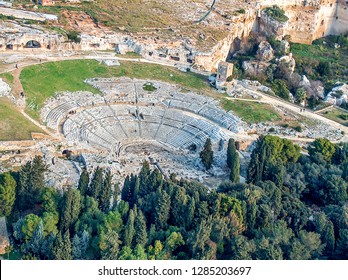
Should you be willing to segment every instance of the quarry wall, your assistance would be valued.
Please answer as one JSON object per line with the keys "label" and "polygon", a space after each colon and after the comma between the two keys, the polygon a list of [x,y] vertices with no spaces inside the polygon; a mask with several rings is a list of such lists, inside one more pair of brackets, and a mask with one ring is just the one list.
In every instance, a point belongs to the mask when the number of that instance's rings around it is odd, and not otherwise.
{"label": "quarry wall", "polygon": [[[43,50],[108,50],[113,49],[120,53],[131,51],[136,52],[151,60],[165,61],[186,67],[192,66],[198,70],[216,71],[218,62],[226,60],[236,39],[242,39],[249,36],[252,31],[262,32],[266,35],[274,35],[279,39],[286,35],[290,35],[290,41],[309,44],[315,39],[332,34],[348,34],[348,0],[268,0],[260,1],[250,4],[243,14],[232,15],[226,23],[228,30],[228,35],[207,50],[202,50],[194,44],[190,44],[183,40],[172,40],[172,41],[150,38],[143,39],[136,34],[124,35],[120,33],[113,32],[95,35],[82,34],[80,43],[69,41],[66,35],[12,24],[11,28],[1,28],[0,33],[0,51],[13,50],[21,50],[27,48],[39,48]],[[276,21],[268,16],[263,10],[275,4],[283,9],[289,20],[283,23]]]}

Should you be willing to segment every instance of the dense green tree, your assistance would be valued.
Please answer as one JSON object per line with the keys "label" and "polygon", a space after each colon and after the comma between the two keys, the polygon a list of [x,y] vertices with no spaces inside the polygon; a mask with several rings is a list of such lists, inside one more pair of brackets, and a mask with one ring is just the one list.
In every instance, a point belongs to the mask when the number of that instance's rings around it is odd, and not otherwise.
{"label": "dense green tree", "polygon": [[81,245],[80,238],[78,234],[75,234],[72,240],[72,259],[77,260],[81,260],[82,258]]}
{"label": "dense green tree", "polygon": [[100,238],[100,242],[99,246],[101,251],[101,256],[103,260],[115,260],[117,259],[120,252],[120,246],[122,242],[121,241],[117,232],[116,232],[112,230],[105,233],[102,233]]}
{"label": "dense green tree", "polygon": [[295,97],[296,102],[301,104],[302,102],[306,100],[306,97],[307,93],[305,88],[302,87],[297,89],[294,97]]}
{"label": "dense green tree", "polygon": [[101,193],[103,186],[103,169],[99,167],[97,167],[94,173],[94,175],[91,181],[89,190],[88,194],[92,197],[100,204],[100,199]]}
{"label": "dense green tree", "polygon": [[286,81],[284,81],[280,79],[277,79],[273,81],[271,87],[275,94],[282,98],[286,100],[290,100],[290,92],[285,82]]}
{"label": "dense green tree", "polygon": [[129,204],[129,200],[130,202],[132,196],[131,189],[131,180],[129,175],[127,175],[125,179],[121,194],[121,198],[123,201],[127,201]]}
{"label": "dense green tree", "polygon": [[148,180],[150,173],[150,166],[148,161],[144,161],[140,172],[139,175],[140,186],[139,187],[139,195],[142,196],[143,196],[149,193],[150,192],[149,187]]}
{"label": "dense green tree", "polygon": [[141,210],[139,208],[137,211],[137,214],[135,218],[134,227],[134,237],[133,241],[134,245],[140,245],[144,247],[147,243],[147,238],[146,221],[144,216]]}
{"label": "dense green tree", "polygon": [[117,208],[120,192],[119,186],[118,183],[115,183],[113,191],[112,204],[112,208],[113,210]]}
{"label": "dense green tree", "polygon": [[112,175],[110,170],[108,170],[105,175],[105,177],[103,183],[103,189],[101,190],[100,201],[100,208],[103,212],[107,212],[111,209],[110,208],[112,193]]}
{"label": "dense green tree", "polygon": [[157,201],[154,214],[154,221],[157,228],[158,229],[165,229],[167,225],[167,222],[169,218],[171,204],[170,197],[164,190],[158,190],[157,193]]}
{"label": "dense green tree", "polygon": [[193,234],[190,241],[190,246],[192,246],[192,255],[193,259],[201,259],[206,260],[211,259],[212,256],[210,255],[212,243],[211,244],[210,236],[212,228],[212,217],[210,217],[206,220],[202,220],[202,221],[197,229]]}
{"label": "dense green tree", "polygon": [[309,155],[312,157],[314,157],[317,153],[322,155],[323,156],[325,160],[330,162],[336,150],[336,146],[328,140],[323,138],[318,138],[309,145],[308,148]]}
{"label": "dense green tree", "polygon": [[136,245],[133,251],[133,254],[136,260],[147,260],[147,255],[145,251],[144,247],[138,244],[139,245]]}
{"label": "dense green tree", "polygon": [[64,234],[63,238],[61,232],[59,232],[56,239],[54,248],[53,253],[54,258],[57,260],[71,260],[72,258],[72,248],[71,244],[69,231],[67,230]]}
{"label": "dense green tree", "polygon": [[43,204],[42,202],[41,212],[47,212],[57,216],[59,215],[58,207],[59,201],[59,195],[56,189],[51,187],[47,187],[43,189],[42,196]]}
{"label": "dense green tree", "polygon": [[236,260],[251,260],[254,252],[256,250],[254,242],[252,240],[248,240],[248,238],[242,235],[239,235],[234,238],[231,244],[231,250],[230,248],[231,255],[231,259]]}
{"label": "dense green tree", "polygon": [[17,205],[20,210],[33,209],[36,203],[40,202],[41,197],[41,193],[45,186],[45,180],[44,176],[46,171],[47,171],[47,167],[43,160],[41,156],[35,156],[33,160],[28,162],[23,166],[19,172],[18,186],[17,191]]}
{"label": "dense green tree", "polygon": [[125,246],[131,247],[135,232],[134,224],[135,222],[135,214],[132,208],[129,212],[129,214],[126,226],[125,225],[124,236],[124,242]]}
{"label": "dense green tree", "polygon": [[135,255],[134,257],[132,249],[128,246],[123,246],[123,247],[119,254],[119,258],[117,259],[122,260],[133,260],[135,259]]}
{"label": "dense green tree", "polygon": [[273,176],[277,174],[275,167],[282,168],[281,165],[284,165],[290,162],[295,162],[299,159],[300,155],[300,147],[294,144],[289,140],[280,138],[276,136],[269,135],[265,136],[261,136],[256,142],[256,146],[251,155],[251,159],[250,163],[248,167],[248,182],[252,183],[256,183],[262,180],[270,179],[274,177],[277,181],[281,181],[277,176]]}
{"label": "dense green tree", "polygon": [[84,196],[86,195],[88,191],[89,181],[89,174],[85,168],[82,172],[79,179],[78,188],[82,196]]}
{"label": "dense green tree", "polygon": [[42,216],[44,231],[45,236],[50,234],[53,233],[53,234],[57,234],[58,231],[57,226],[59,221],[59,217],[56,215],[50,212],[44,212]]}
{"label": "dense green tree", "polygon": [[24,241],[27,242],[31,239],[34,233],[34,232],[38,226],[42,221],[41,221],[40,217],[34,214],[28,214],[23,220],[21,225],[21,229],[20,229],[22,233]]}
{"label": "dense green tree", "polygon": [[44,239],[44,236],[43,223],[41,219],[33,234],[30,240],[27,245],[27,250],[32,253],[32,254],[38,258],[40,258],[40,254]]}
{"label": "dense green tree", "polygon": [[62,206],[60,225],[60,229],[65,232],[67,230],[73,226],[77,221],[80,213],[81,208],[80,193],[77,189],[69,188],[64,194],[64,196]]}
{"label": "dense green tree", "polygon": [[195,199],[192,197],[191,197],[186,208],[187,208],[186,213],[186,228],[189,229],[190,229],[191,226],[194,219],[195,212],[196,206]]}
{"label": "dense green tree", "polygon": [[240,161],[238,153],[236,150],[236,148],[235,143],[233,139],[230,139],[228,143],[227,156],[227,165],[230,169],[230,174],[229,178],[232,182],[237,183],[239,183],[240,179]]}
{"label": "dense green tree", "polygon": [[185,218],[187,213],[186,214],[187,208],[187,197],[186,193],[185,188],[179,187],[175,187],[173,191],[173,195],[172,195],[170,207],[171,207],[170,212],[171,223],[175,225],[181,226],[186,224]]}
{"label": "dense green tree", "polygon": [[348,259],[348,229],[341,229],[339,232],[339,236],[337,244],[336,257],[339,259]]}
{"label": "dense green tree", "polygon": [[330,62],[326,61],[320,61],[318,65],[316,71],[317,69],[317,71],[320,75],[320,76],[324,77],[322,76],[329,76],[331,72],[331,66]]}
{"label": "dense green tree", "polygon": [[11,214],[12,210],[16,197],[16,182],[12,176],[8,173],[3,173],[5,174],[0,174],[0,216],[8,216]]}
{"label": "dense green tree", "polygon": [[54,250],[54,246],[56,238],[56,235],[53,233],[51,233],[44,239],[41,248],[41,255],[42,259],[50,260],[54,259],[54,255],[53,254]]}
{"label": "dense green tree", "polygon": [[200,157],[205,168],[205,169],[209,170],[211,167],[213,163],[213,155],[211,139],[209,138],[208,138],[205,143],[203,149],[200,153]]}

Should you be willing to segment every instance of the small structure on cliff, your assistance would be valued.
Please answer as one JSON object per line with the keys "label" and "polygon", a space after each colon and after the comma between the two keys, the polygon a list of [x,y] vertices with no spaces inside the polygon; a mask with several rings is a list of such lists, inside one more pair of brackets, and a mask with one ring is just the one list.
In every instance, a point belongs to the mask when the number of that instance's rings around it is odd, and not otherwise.
{"label": "small structure on cliff", "polygon": [[227,81],[230,76],[232,76],[233,72],[233,67],[234,67],[233,63],[230,63],[222,61],[223,62],[219,62],[218,67],[216,81],[216,87],[218,88],[224,85]]}

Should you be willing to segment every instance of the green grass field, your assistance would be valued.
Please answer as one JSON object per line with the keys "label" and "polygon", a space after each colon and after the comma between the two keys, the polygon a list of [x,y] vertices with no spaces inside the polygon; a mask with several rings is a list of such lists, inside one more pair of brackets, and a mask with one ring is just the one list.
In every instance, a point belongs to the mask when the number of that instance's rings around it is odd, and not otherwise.
{"label": "green grass field", "polygon": [[12,74],[10,73],[2,73],[4,74],[0,74],[0,78],[2,78],[5,82],[9,84],[13,84],[14,80],[14,78]]}
{"label": "green grass field", "polygon": [[255,102],[251,102],[239,100],[233,100],[223,99],[221,103],[223,107],[226,111],[231,111],[245,121],[249,123],[256,123],[260,122],[277,121],[282,119],[275,110],[270,105],[262,103]]}
{"label": "green grass field", "polygon": [[345,112],[335,108],[324,111],[319,114],[327,118],[337,122],[346,126],[348,126],[348,113]]}
{"label": "green grass field", "polygon": [[[311,45],[292,43],[291,46],[291,51],[296,61],[296,69],[302,76],[303,74],[314,80],[321,79],[326,86],[327,83],[327,89],[331,89],[335,81],[348,82],[348,73],[347,69],[348,59],[348,39],[343,37],[335,36],[330,36],[316,40]],[[330,73],[328,73],[322,77],[316,73],[315,69],[319,62],[326,62],[330,64]],[[335,48],[335,43],[339,43],[340,47]]]}
{"label": "green grass field", "polygon": [[52,96],[58,91],[82,91],[84,90],[99,93],[96,89],[84,82],[84,79],[98,77],[121,77],[125,76],[133,78],[161,80],[161,81],[174,83],[190,89],[206,92],[211,92],[211,89],[204,76],[189,72],[185,73],[180,71],[175,68],[154,64],[148,64],[135,62],[121,61],[121,66],[109,67],[94,60],[67,60],[69,61],[53,62],[30,66],[22,70],[20,77],[27,100],[27,113],[35,119],[39,120],[39,112],[43,105],[46,99]]}
{"label": "green grass field", "polygon": [[0,98],[0,141],[31,140],[31,132],[38,132],[44,133],[41,129],[37,127],[24,117],[8,99],[4,98]]}

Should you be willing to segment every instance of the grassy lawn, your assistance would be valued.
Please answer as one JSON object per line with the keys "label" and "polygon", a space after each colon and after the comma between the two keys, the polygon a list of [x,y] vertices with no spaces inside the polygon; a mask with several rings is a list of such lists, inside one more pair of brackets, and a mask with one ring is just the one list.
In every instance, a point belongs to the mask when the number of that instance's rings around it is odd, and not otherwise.
{"label": "grassy lawn", "polygon": [[337,122],[346,126],[348,126],[348,113],[345,112],[335,108],[331,109],[328,109],[330,110],[322,112],[319,114],[327,118]]}
{"label": "grassy lawn", "polygon": [[16,108],[8,99],[4,98],[0,98],[0,141],[21,140],[31,140],[31,132],[39,132],[44,133],[41,129],[37,127],[28,120],[22,116],[22,115]]}
{"label": "grassy lawn", "polygon": [[[348,38],[342,39],[342,43],[339,48],[335,48],[335,43],[340,42],[338,36],[329,36],[317,40],[311,45],[292,43],[291,46],[291,51],[296,61],[296,68],[300,75],[305,74],[310,78],[315,80],[320,79],[326,84],[328,84],[328,89],[330,89],[336,81],[347,82],[348,78],[347,63],[348,65]],[[328,62],[330,65],[330,73],[326,74],[326,76],[321,77],[315,70],[319,62]]]}
{"label": "grassy lawn", "polygon": [[7,83],[11,85],[12,83],[13,85],[14,79],[14,78],[12,74],[10,73],[2,73],[4,74],[0,74],[0,78],[1,78]]}
{"label": "grassy lawn", "polygon": [[277,121],[281,119],[277,112],[271,106],[267,104],[255,102],[251,102],[239,100],[233,100],[223,99],[222,104],[223,108],[227,111],[231,111],[248,123],[253,123],[273,121]]}
{"label": "grassy lawn", "polygon": [[98,77],[121,77],[125,76],[133,78],[146,79],[153,79],[178,84],[187,88],[205,92],[211,92],[211,89],[204,76],[193,73],[185,73],[180,71],[175,68],[160,65],[134,62],[122,61],[120,66],[113,67],[109,67],[94,60],[66,60],[68,61],[53,62],[31,66],[23,69],[20,77],[26,96],[28,105],[26,110],[29,115],[38,120],[40,108],[43,106],[46,99],[52,96],[58,91],[78,91],[84,90],[99,93],[96,89],[84,82],[84,79]]}

